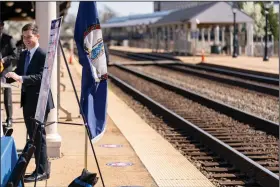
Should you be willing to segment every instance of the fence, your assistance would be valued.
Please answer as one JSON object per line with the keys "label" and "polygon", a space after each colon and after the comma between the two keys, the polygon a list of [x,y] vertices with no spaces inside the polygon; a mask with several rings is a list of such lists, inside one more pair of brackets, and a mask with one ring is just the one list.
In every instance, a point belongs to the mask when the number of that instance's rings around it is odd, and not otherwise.
{"label": "fence", "polygon": [[[193,41],[193,42],[185,40],[175,40],[177,41],[170,40],[167,44],[167,41],[163,40],[152,39],[145,38],[147,39],[135,40],[130,40],[129,42],[129,46],[131,47],[144,48],[149,48],[160,51],[169,52],[174,52],[187,55],[192,53],[192,51],[196,49],[196,52],[199,54],[203,49],[205,53],[211,54],[210,53],[211,45],[215,44],[212,40],[209,44],[208,41],[201,42],[203,41]],[[273,41],[275,42],[268,42],[268,56],[278,56],[278,41]],[[254,56],[259,57],[260,57],[264,55],[264,42],[254,42]],[[241,55],[246,55],[246,49],[245,51],[246,46],[242,47],[240,47],[239,51]],[[222,48],[222,45],[219,46]],[[227,54],[230,55],[230,52]]]}

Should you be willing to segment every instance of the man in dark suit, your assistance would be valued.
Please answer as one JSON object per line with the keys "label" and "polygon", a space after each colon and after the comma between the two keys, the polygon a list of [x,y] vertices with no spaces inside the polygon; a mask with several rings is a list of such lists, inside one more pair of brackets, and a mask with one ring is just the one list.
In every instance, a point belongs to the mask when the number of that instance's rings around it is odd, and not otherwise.
{"label": "man in dark suit", "polygon": [[[15,67],[17,59],[17,54],[16,56],[17,51],[16,49],[15,42],[12,37],[4,33],[3,34],[4,22],[0,20],[0,62],[3,63],[4,69],[1,73],[0,77],[4,77],[6,73],[12,71]],[[4,104],[6,112],[6,123],[8,127],[12,127],[12,114],[13,110],[12,105],[12,92],[11,88],[4,88]]]}
{"label": "man in dark suit", "polygon": [[[34,131],[34,122],[30,119],[35,117],[36,110],[40,89],[46,54],[39,46],[39,36],[38,29],[37,25],[33,24],[26,24],[22,29],[22,33],[23,41],[27,49],[21,53],[19,59],[17,67],[14,72],[10,72],[6,74],[7,82],[16,81],[22,83],[21,98],[21,105],[23,108],[23,114],[29,138],[32,138]],[[35,156],[36,167],[38,167],[38,173],[37,180],[44,180],[49,178],[49,172],[47,155],[46,142],[46,135],[45,128],[42,128],[42,137],[40,137],[40,132],[38,131],[34,133],[36,133],[35,144],[36,147]],[[54,106],[53,100],[50,90],[48,97],[45,118],[45,123],[49,112]],[[35,181],[36,169],[31,175],[25,178],[25,182],[31,182]],[[41,138],[41,149],[37,148],[39,147],[40,138]]]}

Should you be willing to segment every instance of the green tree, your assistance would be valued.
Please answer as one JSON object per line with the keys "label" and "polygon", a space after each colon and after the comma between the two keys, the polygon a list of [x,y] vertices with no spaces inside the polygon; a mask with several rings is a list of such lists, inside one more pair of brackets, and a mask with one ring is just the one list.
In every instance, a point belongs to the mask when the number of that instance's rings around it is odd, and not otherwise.
{"label": "green tree", "polygon": [[[273,8],[273,6],[271,6],[268,11],[268,32],[272,34],[274,36],[274,40],[278,40],[279,36],[279,28],[278,30],[279,26],[278,13],[274,13]],[[264,17],[265,15],[265,6],[264,2],[259,1],[261,2],[255,2],[261,5],[262,9],[261,13],[262,13]]]}
{"label": "green tree", "polygon": [[243,9],[244,2],[237,1],[239,2],[235,2],[237,6],[239,9]]}
{"label": "green tree", "polygon": [[265,22],[265,18],[262,14],[262,8],[260,4],[256,4],[253,2],[246,2],[244,3],[243,4],[243,8],[242,10],[251,17],[254,21],[253,28],[254,26],[254,34],[259,37],[262,36],[264,36],[265,32],[264,33]]}
{"label": "green tree", "polygon": [[99,15],[100,23],[104,23],[110,19],[118,16],[118,13],[114,11],[114,10],[109,7],[105,5],[104,4],[104,9],[102,10],[100,10]]}

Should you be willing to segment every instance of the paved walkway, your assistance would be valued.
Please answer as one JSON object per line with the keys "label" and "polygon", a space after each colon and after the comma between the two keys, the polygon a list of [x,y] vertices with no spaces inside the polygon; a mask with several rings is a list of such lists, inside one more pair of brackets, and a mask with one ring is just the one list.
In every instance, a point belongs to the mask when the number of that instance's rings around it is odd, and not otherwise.
{"label": "paved walkway", "polygon": [[[138,157],[129,143],[116,126],[109,116],[107,116],[107,128],[103,138],[94,145],[97,156],[104,180],[105,186],[109,187],[126,186],[157,186],[155,182]],[[85,128],[82,126],[58,124],[58,131],[62,138],[61,158],[51,158],[51,176],[49,180],[37,183],[37,186],[59,187],[68,186],[74,178],[80,175],[84,167]],[[13,136],[15,139],[17,149],[21,149],[25,146],[26,133],[26,129],[23,121],[22,112],[19,105],[20,97],[20,89],[13,89],[14,125],[14,131]],[[78,107],[68,74],[67,73],[63,60],[64,77],[61,78],[61,82],[66,85],[66,90],[61,92],[61,105],[72,114],[73,123],[82,123],[82,119],[79,118]],[[98,172],[90,145],[88,142],[88,171],[97,173]],[[80,76],[73,65],[70,65],[71,72],[77,89],[80,96]],[[133,163],[133,166],[121,167],[114,167],[106,165],[113,162],[124,162]],[[119,144],[124,147],[119,148],[104,148],[100,146],[104,144]],[[27,173],[31,173],[35,168],[34,158],[32,159],[27,169]],[[60,109],[59,114],[59,121],[64,122],[67,116]],[[96,186],[102,186],[100,178]],[[34,183],[27,183],[26,186],[34,186]],[[5,110],[3,113],[3,119],[5,119]],[[0,108],[4,108],[3,102]]]}
{"label": "paved walkway", "polygon": [[[131,109],[109,89],[108,94],[107,128],[104,135],[94,146],[105,184],[106,187],[136,186],[141,187],[172,187],[212,187],[214,186],[208,179],[168,142],[147,124]],[[85,130],[84,126],[64,124],[58,123],[58,131],[62,138],[61,158],[50,158],[51,164],[51,176],[49,180],[38,182],[37,186],[59,187],[68,186],[74,178],[80,175],[84,167],[84,160]],[[64,74],[60,81],[65,85],[65,91],[61,91],[61,106],[72,114],[73,123],[82,123],[82,119],[79,117],[78,108],[69,77],[63,62],[62,65],[62,70]],[[22,111],[19,107],[20,89],[13,89],[14,123],[14,131],[13,136],[15,139],[17,149],[21,149],[25,146],[26,131],[22,116]],[[77,89],[80,96],[81,68],[74,60],[74,64],[69,67]],[[97,173],[97,169],[91,149],[90,144],[88,144],[88,153],[87,155],[89,171]],[[27,173],[31,173],[35,167],[33,158],[27,168]],[[66,119],[66,114],[59,110],[59,122],[64,122]],[[122,145],[117,148],[105,148],[101,145],[107,145],[110,144]],[[128,166],[122,167],[111,167],[117,163],[128,164]],[[102,186],[100,179],[96,186],[98,187]],[[26,186],[34,186],[34,183],[27,183]],[[6,119],[4,114],[3,119]],[[3,103],[1,105],[3,109]]]}
{"label": "paved walkway", "polygon": [[[155,181],[158,186],[163,187],[215,187],[212,183],[184,156],[178,151],[165,139],[153,129],[130,108],[115,94],[110,89],[108,92],[108,113],[125,138],[129,141],[135,152]],[[81,75],[81,67],[77,63],[73,63],[77,70]]]}
{"label": "paved walkway", "polygon": [[[279,59],[276,57],[271,57],[268,62],[264,62],[261,57],[254,57],[240,56],[237,58],[232,58],[231,56],[217,55],[211,55],[205,57],[205,63],[213,64],[231,67],[245,69],[258,71],[276,74],[279,74]],[[110,46],[110,49],[114,49],[118,50],[136,52],[140,52],[149,53],[153,51],[151,49],[143,48],[145,49],[139,48],[130,47],[118,46]],[[197,56],[193,57],[188,56],[175,56],[183,62],[197,64],[201,62],[201,57]]]}
{"label": "paved walkway", "polygon": [[[114,120],[121,132],[123,134],[133,147],[136,153],[149,172],[160,187],[215,187],[190,161],[177,150],[164,138],[159,134],[142,119],[118,97],[111,91],[109,91],[109,101],[111,105],[108,109],[108,113]],[[114,106],[117,106],[117,111]]]}

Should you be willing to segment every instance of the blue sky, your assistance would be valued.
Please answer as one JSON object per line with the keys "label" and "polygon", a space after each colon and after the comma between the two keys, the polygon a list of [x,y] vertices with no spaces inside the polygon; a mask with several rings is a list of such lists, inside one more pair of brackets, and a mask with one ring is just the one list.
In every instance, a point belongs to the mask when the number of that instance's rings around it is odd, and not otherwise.
{"label": "blue sky", "polygon": [[[98,10],[102,10],[105,4],[107,6],[116,12],[121,16],[124,16],[132,14],[137,14],[152,13],[153,11],[153,2],[97,2],[97,6]],[[78,6],[79,2],[71,2],[71,6],[68,11],[68,14],[72,14],[76,15],[77,14]]]}

